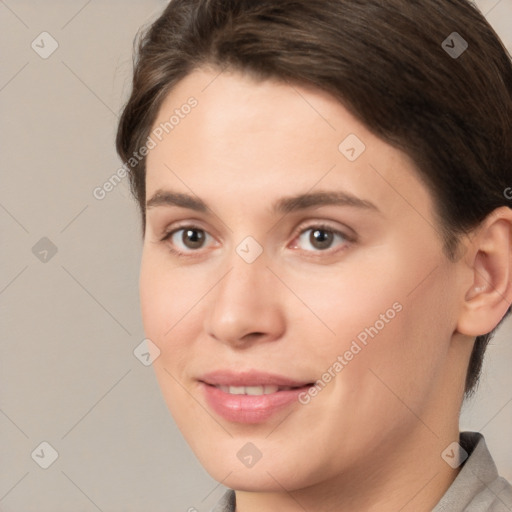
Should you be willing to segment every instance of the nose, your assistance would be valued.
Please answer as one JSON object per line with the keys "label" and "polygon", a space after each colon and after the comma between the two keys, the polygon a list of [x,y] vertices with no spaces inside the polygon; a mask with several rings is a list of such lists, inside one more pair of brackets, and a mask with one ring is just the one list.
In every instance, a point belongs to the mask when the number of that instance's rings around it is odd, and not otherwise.
{"label": "nose", "polygon": [[284,305],[281,300],[282,292],[279,286],[279,281],[267,266],[267,259],[262,255],[254,262],[248,263],[235,253],[230,261],[229,270],[209,295],[208,311],[206,315],[205,324],[206,333],[218,341],[229,344],[237,348],[242,348],[257,343],[276,340],[283,336],[285,325]]}

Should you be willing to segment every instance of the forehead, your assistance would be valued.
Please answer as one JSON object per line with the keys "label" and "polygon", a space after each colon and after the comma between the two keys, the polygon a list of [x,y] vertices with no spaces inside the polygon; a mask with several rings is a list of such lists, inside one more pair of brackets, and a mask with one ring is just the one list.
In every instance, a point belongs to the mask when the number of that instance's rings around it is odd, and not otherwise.
{"label": "forehead", "polygon": [[155,147],[148,153],[146,195],[150,198],[158,189],[170,188],[220,202],[237,201],[242,208],[253,198],[270,202],[286,193],[302,193],[316,187],[324,189],[341,189],[393,210],[411,209],[410,200],[428,214],[431,207],[430,195],[419,179],[412,161],[402,152],[390,146],[373,134],[338,101],[326,92],[310,87],[270,80],[258,81],[240,73],[205,70],[196,70],[178,83],[163,102],[151,132]]}

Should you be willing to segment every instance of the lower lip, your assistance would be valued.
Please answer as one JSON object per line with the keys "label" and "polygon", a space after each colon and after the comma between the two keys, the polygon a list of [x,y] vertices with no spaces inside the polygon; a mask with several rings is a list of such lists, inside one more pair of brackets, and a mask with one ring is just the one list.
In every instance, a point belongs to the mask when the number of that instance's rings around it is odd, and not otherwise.
{"label": "lower lip", "polygon": [[229,421],[239,423],[257,423],[264,422],[277,412],[294,403],[298,403],[298,398],[301,393],[307,392],[310,386],[306,386],[289,390],[285,390],[263,395],[248,395],[242,394],[236,395],[225,392],[211,385],[201,382],[201,387],[203,388],[207,403],[218,415]]}

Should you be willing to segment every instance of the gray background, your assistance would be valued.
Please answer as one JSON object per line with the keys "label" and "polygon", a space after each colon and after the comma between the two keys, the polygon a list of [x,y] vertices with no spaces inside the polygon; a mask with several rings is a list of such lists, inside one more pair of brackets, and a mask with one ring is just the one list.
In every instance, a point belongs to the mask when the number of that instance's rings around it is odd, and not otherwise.
{"label": "gray background", "polygon": [[[92,195],[120,166],[113,145],[118,113],[130,86],[132,40],[139,26],[155,19],[167,2],[154,0],[134,1],[108,0],[48,1],[0,0],[0,42],[2,53],[0,82],[2,186],[0,190],[0,221],[2,236],[0,288],[2,339],[0,375],[0,510],[7,512],[80,511],[167,511],[208,510],[224,490],[206,474],[182,439],[163,402],[151,366],[145,367],[132,353],[144,338],[139,312],[138,271],[141,244],[137,212],[125,179],[100,202]],[[489,348],[479,395],[463,407],[462,428],[484,432],[502,474],[512,481],[512,342],[512,320],[506,322]],[[512,0],[482,0],[477,3],[512,51]],[[38,465],[51,462],[51,449],[39,446],[44,440],[58,452],[58,459],[45,470]],[[46,60],[39,55],[51,50],[52,39],[39,35],[46,30],[60,46]]]}

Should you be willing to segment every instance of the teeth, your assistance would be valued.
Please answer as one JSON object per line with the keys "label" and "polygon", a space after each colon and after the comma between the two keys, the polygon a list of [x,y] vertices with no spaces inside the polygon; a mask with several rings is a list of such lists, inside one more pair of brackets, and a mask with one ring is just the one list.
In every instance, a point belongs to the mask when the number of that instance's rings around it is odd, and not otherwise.
{"label": "teeth", "polygon": [[222,391],[231,394],[239,395],[241,394],[259,396],[257,395],[269,394],[274,393],[280,390],[285,390],[292,389],[289,387],[281,387],[273,385],[255,386],[226,386],[222,385],[217,387]]}
{"label": "teeth", "polygon": [[[265,394],[265,387],[263,386],[249,386],[245,387],[245,394],[250,395],[260,395]],[[270,391],[273,392],[277,391],[277,389],[274,391]]]}

